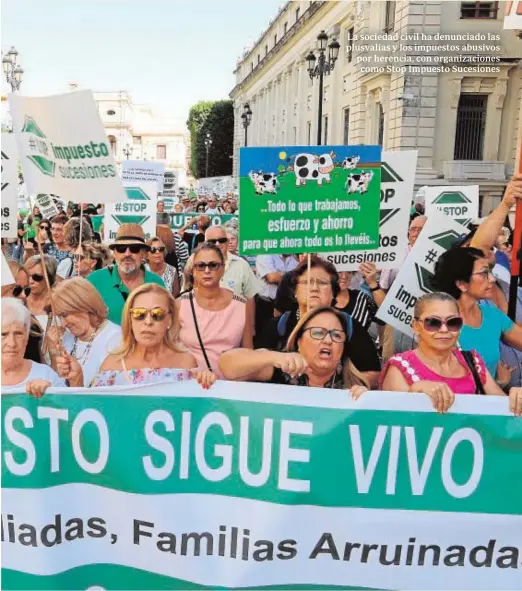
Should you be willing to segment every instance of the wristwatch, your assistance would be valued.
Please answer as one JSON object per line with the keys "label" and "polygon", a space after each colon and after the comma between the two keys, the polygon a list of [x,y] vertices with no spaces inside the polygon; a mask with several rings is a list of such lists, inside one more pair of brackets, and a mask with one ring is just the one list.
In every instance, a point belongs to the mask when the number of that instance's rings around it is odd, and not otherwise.
{"label": "wristwatch", "polygon": [[377,283],[376,287],[372,288],[369,288],[370,293],[371,292],[374,292],[381,289],[380,285],[378,284]]}

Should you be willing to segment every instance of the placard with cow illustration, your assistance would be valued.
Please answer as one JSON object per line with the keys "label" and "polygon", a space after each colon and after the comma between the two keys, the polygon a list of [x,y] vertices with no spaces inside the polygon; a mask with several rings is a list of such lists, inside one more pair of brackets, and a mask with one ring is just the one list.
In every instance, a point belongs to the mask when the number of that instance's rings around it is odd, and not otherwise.
{"label": "placard with cow illustration", "polygon": [[373,250],[379,247],[379,231],[381,168],[381,146],[290,146],[262,148],[240,148],[240,180],[239,185],[240,201],[239,248],[242,255],[334,252],[354,250]]}

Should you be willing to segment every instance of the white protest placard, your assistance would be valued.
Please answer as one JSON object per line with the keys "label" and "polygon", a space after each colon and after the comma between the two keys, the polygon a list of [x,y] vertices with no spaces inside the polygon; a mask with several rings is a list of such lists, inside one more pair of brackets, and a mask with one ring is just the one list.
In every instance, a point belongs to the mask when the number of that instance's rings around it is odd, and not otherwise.
{"label": "white protest placard", "polygon": [[1,160],[1,238],[16,238],[17,234],[18,187],[17,160],[17,154],[16,141],[13,134],[6,133],[2,133]]}
{"label": "white protest placard", "polygon": [[504,29],[522,30],[522,1],[508,1],[504,3],[506,8],[505,7]]}
{"label": "white protest placard", "polygon": [[133,160],[124,160],[121,164],[121,178],[124,185],[134,184],[144,182],[155,182],[157,186],[157,192],[160,193],[163,191],[164,177],[164,163],[156,162]]}
{"label": "white protest placard", "polygon": [[59,213],[59,211],[51,196],[47,194],[40,194],[36,196],[34,205],[38,206],[43,218],[50,219]]}
{"label": "white protest placard", "polygon": [[35,98],[9,94],[9,101],[14,131],[18,146],[20,160],[29,194],[34,195],[41,193],[58,195],[64,200],[79,203],[91,203],[94,195],[97,203],[124,201],[125,194],[103,125],[91,91],[85,90],[66,94]]}
{"label": "white protest placard", "polygon": [[425,212],[427,216],[431,215],[434,211],[438,211],[453,219],[462,225],[467,227],[473,219],[479,218],[479,185],[469,185],[467,186],[427,186],[424,188],[425,200]]}
{"label": "white protest placard", "polygon": [[176,196],[178,188],[178,183],[179,179],[178,176],[178,172],[173,170],[166,170],[164,174],[163,189],[163,196],[172,198]]}
{"label": "white protest placard", "polygon": [[456,238],[467,232],[466,228],[447,216],[439,212],[434,212],[429,217],[414,245],[380,307],[376,316],[380,319],[406,335],[413,336],[412,326],[414,305],[423,294],[434,292],[431,282],[434,272],[435,265],[439,257],[452,246]]}
{"label": "white protest placard", "polygon": [[107,244],[113,242],[116,236],[119,226],[124,223],[136,223],[143,227],[146,241],[156,235],[156,228],[157,186],[155,182],[145,182],[125,186],[125,190],[127,197],[125,201],[114,203],[108,203],[105,208],[104,217],[104,240]]}
{"label": "white protest placard", "polygon": [[335,265],[338,271],[356,271],[361,263],[370,262],[375,264],[379,270],[396,268],[406,250],[408,243],[407,235],[417,159],[417,150],[409,151],[382,152],[379,239],[379,248],[375,250],[362,250],[358,251],[326,253],[322,256]]}
{"label": "white protest placard", "polygon": [[198,194],[209,194],[214,193],[221,197],[225,195],[233,190],[233,176],[223,176],[219,177],[209,177],[198,179]]}
{"label": "white protest placard", "polygon": [[8,265],[5,255],[1,251],[1,270],[0,268],[1,276],[1,286],[9,285],[15,283],[15,280],[12,273],[10,268]]}

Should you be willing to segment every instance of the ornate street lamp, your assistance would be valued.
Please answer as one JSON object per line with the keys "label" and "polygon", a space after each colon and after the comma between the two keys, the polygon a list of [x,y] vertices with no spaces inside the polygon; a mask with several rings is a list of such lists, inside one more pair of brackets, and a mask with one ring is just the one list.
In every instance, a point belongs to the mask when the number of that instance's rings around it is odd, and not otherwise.
{"label": "ornate street lamp", "polygon": [[248,102],[243,105],[243,113],[241,116],[244,129],[244,143],[245,147],[248,146],[248,128],[251,122],[253,112],[252,114],[249,103]]}
{"label": "ornate street lamp", "polygon": [[[334,39],[327,45],[329,37],[323,29],[317,37],[318,45],[318,57],[315,56],[312,49],[306,57],[308,64],[307,69],[312,82],[314,78],[319,78],[319,95],[318,118],[318,122],[317,145],[321,145],[322,121],[323,85],[323,79],[324,75],[328,75],[334,69],[336,61],[339,55],[340,45],[338,41]],[[328,59],[326,56],[326,49],[328,46]]]}
{"label": "ornate street lamp", "polygon": [[11,87],[13,93],[19,89],[21,84],[24,71],[21,66],[17,64],[18,52],[13,45],[8,52],[2,56],[2,65],[5,78],[8,83]]}
{"label": "ornate street lamp", "polygon": [[125,154],[127,161],[133,152],[133,147],[127,143],[124,149],[123,150],[124,156]]}
{"label": "ornate street lamp", "polygon": [[207,133],[204,142],[205,147],[206,151],[206,178],[208,178],[209,170],[209,151],[212,144],[212,139],[209,133]]}

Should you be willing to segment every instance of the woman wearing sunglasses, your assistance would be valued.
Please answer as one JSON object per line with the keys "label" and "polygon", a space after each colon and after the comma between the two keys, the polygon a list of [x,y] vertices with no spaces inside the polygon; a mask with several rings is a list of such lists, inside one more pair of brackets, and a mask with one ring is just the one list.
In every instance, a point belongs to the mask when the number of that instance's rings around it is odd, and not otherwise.
{"label": "woman wearing sunglasses", "polygon": [[[418,393],[425,393],[430,397],[436,410],[441,413],[446,412],[454,402],[455,394],[472,394],[505,395],[492,377],[479,353],[475,350],[465,351],[456,348],[463,324],[457,301],[446,293],[436,292],[421,297],[415,305],[413,327],[418,343],[417,349],[394,355],[387,363],[381,375],[380,386],[382,390]],[[522,415],[522,388],[512,388],[509,394],[511,411],[518,416]]]}
{"label": "woman wearing sunglasses", "polygon": [[[27,306],[33,315],[38,321],[45,334],[48,322],[48,315],[46,310],[50,302],[50,297],[45,280],[42,262],[42,258],[39,254],[31,257],[26,261],[25,266],[29,279],[29,286],[31,291],[27,299]],[[44,255],[43,260],[46,269],[49,281],[51,287],[55,284],[57,264],[55,259],[48,255]]]}
{"label": "woman wearing sunglasses", "polygon": [[495,281],[488,259],[481,250],[469,247],[448,249],[438,260],[435,269],[434,283],[438,289],[453,296],[458,302],[459,312],[463,320],[463,327],[458,340],[463,349],[476,349],[483,359],[492,376],[498,376],[498,367],[500,360],[500,340],[516,349],[522,350],[522,326],[516,324],[503,312],[491,303],[495,290]]}
{"label": "woman wearing sunglasses", "polygon": [[164,283],[167,290],[171,292],[174,297],[179,296],[180,288],[179,276],[176,268],[166,262],[167,247],[159,237],[155,237],[146,242],[150,248],[147,254],[148,263],[146,266],[150,271],[162,277]]}
{"label": "woman wearing sunglasses", "polygon": [[240,349],[226,352],[219,359],[220,368],[226,379],[267,382],[280,384],[339,389],[350,388],[355,399],[367,390],[366,382],[350,361],[347,345],[351,330],[348,315],[330,307],[321,306],[312,310],[301,318],[289,337],[285,351],[281,352],[260,349],[256,350]]}
{"label": "woman wearing sunglasses", "polygon": [[99,372],[92,382],[92,386],[107,386],[133,384],[183,381],[194,377],[204,388],[208,388],[215,382],[216,376],[210,371],[198,371],[195,357],[179,346],[179,326],[177,320],[174,299],[166,289],[156,284],[148,283],[134,290],[128,297],[123,311],[121,348],[107,356],[100,368]]}
{"label": "woman wearing sunglasses", "polygon": [[205,242],[198,247],[190,258],[186,267],[192,271],[188,283],[193,285],[193,291],[182,295],[175,303],[179,311],[180,333],[180,340],[195,357],[199,366],[211,369],[220,377],[218,360],[222,352],[239,347],[253,348],[252,324],[248,320],[246,299],[219,285],[224,273],[224,258],[220,249],[212,243]]}

